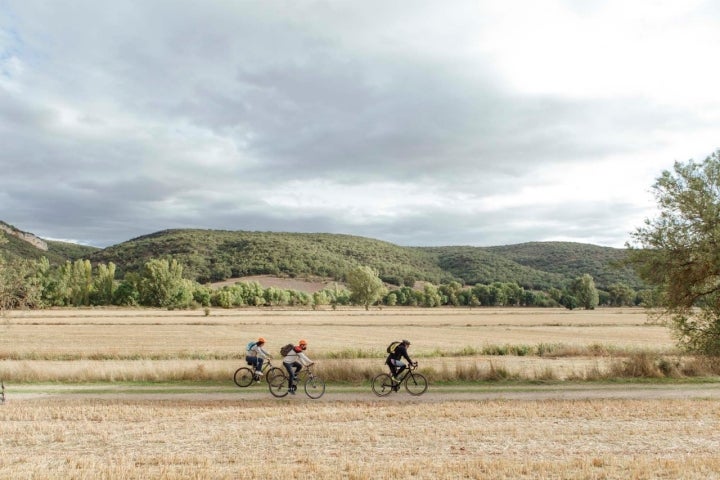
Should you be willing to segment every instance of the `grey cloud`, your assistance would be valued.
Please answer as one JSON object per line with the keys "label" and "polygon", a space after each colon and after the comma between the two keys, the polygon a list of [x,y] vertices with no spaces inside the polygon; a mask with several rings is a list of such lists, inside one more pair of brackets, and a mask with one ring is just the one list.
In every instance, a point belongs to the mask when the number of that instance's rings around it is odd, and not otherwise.
{"label": "grey cloud", "polygon": [[[414,185],[440,198],[461,195],[474,200],[493,194],[506,194],[537,182],[538,173],[630,153],[662,151],[663,143],[685,131],[713,128],[714,119],[699,110],[671,107],[639,97],[596,99],[517,94],[498,76],[490,56],[454,57],[461,44],[441,44],[439,39],[471,37],[466,31],[445,31],[439,15],[447,9],[420,2],[340,4],[248,2],[136,1],[107,3],[87,0],[65,4],[25,0],[5,2],[0,8],[0,192],[0,218],[28,230],[58,238],[82,238],[103,246],[164,228],[179,227],[349,233],[381,238],[405,245],[494,244],[566,236],[614,243],[623,236],[621,215],[630,215],[628,205],[576,205],[571,209],[511,209],[467,217],[439,207],[398,220],[364,225],[311,211],[298,214],[270,208],[261,194],[294,181],[319,180],[332,185],[362,185],[366,182]],[[460,15],[479,15],[470,1],[449,12],[456,26]],[[24,66],[19,71],[1,67],[9,56],[17,56]],[[73,125],[63,125],[61,109],[66,106],[78,116]]]}

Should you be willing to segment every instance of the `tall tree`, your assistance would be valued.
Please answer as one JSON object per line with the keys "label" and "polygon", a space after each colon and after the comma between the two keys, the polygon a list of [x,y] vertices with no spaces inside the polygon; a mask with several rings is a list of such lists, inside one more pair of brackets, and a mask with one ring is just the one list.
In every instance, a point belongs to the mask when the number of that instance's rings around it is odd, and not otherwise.
{"label": "tall tree", "polygon": [[116,268],[115,263],[111,262],[107,265],[100,263],[97,267],[97,274],[94,280],[94,288],[93,288],[96,304],[103,305],[108,305],[112,304],[115,290],[115,272]]}
{"label": "tall tree", "polygon": [[673,169],[664,171],[653,186],[653,192],[657,202],[659,214],[656,218],[645,220],[645,224],[634,232],[627,246],[630,250],[629,262],[633,265],[641,279],[658,288],[661,311],[670,318],[680,345],[693,352],[720,355],[720,149],[709,156],[701,164],[691,160],[685,163],[675,162]]}
{"label": "tall tree", "polygon": [[588,310],[594,309],[599,304],[599,296],[593,278],[588,274],[584,274],[584,275],[575,279],[572,283],[570,289],[571,295],[577,299],[578,305]]}
{"label": "tall tree", "polygon": [[358,266],[347,273],[346,277],[347,285],[351,293],[351,297],[353,301],[364,306],[366,310],[369,310],[369,306],[377,301],[386,293],[386,289],[378,275],[377,271],[368,266]]}
{"label": "tall tree", "polygon": [[188,306],[192,300],[192,287],[183,277],[183,267],[176,260],[160,259],[153,259],[145,263],[139,288],[140,301],[142,305],[180,308]]}

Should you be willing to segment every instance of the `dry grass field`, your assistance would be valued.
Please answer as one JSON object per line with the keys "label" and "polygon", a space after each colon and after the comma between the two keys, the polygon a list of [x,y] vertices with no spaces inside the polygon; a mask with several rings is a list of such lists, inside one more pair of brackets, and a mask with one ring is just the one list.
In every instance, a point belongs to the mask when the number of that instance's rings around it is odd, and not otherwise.
{"label": "dry grass field", "polygon": [[[572,390],[576,384],[562,384],[562,378],[582,378],[584,372],[605,368],[614,358],[634,351],[676,354],[668,329],[648,322],[642,309],[581,311],[513,309],[386,309],[380,310],[297,311],[255,310],[182,311],[101,309],[6,312],[0,319],[0,376],[7,388],[7,402],[0,407],[0,472],[5,478],[42,480],[53,479],[383,479],[408,478],[431,479],[720,479],[720,402],[717,390],[689,389],[676,385],[672,396],[650,389],[631,398],[621,398],[622,385],[606,385],[611,394],[563,399],[562,389]],[[274,399],[259,386],[239,390],[230,380],[248,340],[263,335],[271,350],[304,337],[310,342],[309,354],[329,376],[346,366],[369,375],[382,369],[383,349],[390,340],[408,337],[413,343],[411,350],[428,376],[448,379],[456,370],[493,367],[518,373],[523,378],[553,377],[553,391],[489,397],[490,383],[477,390],[472,383],[430,386],[428,394],[417,398],[401,392],[388,398],[373,397],[364,381],[328,385],[328,394],[317,402],[302,396]],[[495,345],[562,345],[563,356],[482,355],[477,352]],[[132,389],[159,388],[156,394],[137,393]],[[195,385],[194,394],[178,393]]]}
{"label": "dry grass field", "polygon": [[435,403],[378,401],[314,402],[310,400],[248,401],[240,400],[219,402],[171,401],[39,400],[7,403],[0,408],[0,470],[6,478],[43,480],[48,479],[343,479],[704,479],[719,478],[720,402],[707,400],[455,401]]}
{"label": "dry grass field", "polygon": [[[285,343],[308,339],[310,358],[345,358],[340,361],[323,362],[325,368],[350,364],[360,371],[382,367],[385,346],[394,339],[408,338],[412,341],[411,354],[421,360],[422,366],[445,374],[457,370],[498,368],[526,377],[581,378],[588,372],[606,368],[614,352],[641,351],[674,352],[674,346],[668,329],[661,325],[649,324],[644,311],[639,309],[604,309],[592,311],[570,311],[563,309],[385,309],[381,310],[293,311],[255,309],[198,311],[106,309],[79,309],[7,312],[0,322],[0,377],[17,381],[101,381],[218,380],[227,378],[238,365],[246,342],[261,336],[268,338],[267,348],[275,353]],[[504,345],[551,346],[570,354],[544,356],[481,355],[483,349]],[[599,351],[602,355],[584,355]]]}

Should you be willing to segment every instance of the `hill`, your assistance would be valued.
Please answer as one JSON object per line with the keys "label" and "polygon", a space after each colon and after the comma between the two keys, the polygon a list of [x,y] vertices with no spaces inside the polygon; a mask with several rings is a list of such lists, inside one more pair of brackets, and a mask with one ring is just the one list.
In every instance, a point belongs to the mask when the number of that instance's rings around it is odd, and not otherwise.
{"label": "hill", "polygon": [[202,283],[213,282],[254,275],[271,275],[290,278],[320,278],[342,280],[347,271],[360,264],[375,268],[385,282],[397,285],[412,285],[416,280],[439,284],[454,281],[469,285],[499,282],[516,282],[525,288],[546,290],[552,287],[561,288],[574,278],[587,273],[594,277],[597,287],[605,290],[611,283],[620,282],[637,289],[643,284],[630,269],[617,267],[626,254],[626,250],[567,242],[538,242],[492,247],[451,246],[441,247],[404,247],[369,238],[340,234],[263,232],[187,229],[162,230],[103,249],[47,241],[47,252],[6,234],[9,242],[0,248],[13,256],[36,259],[46,255],[53,264],[85,257],[95,263],[116,263],[118,279],[130,272],[138,272],[149,259],[171,257],[183,265],[186,276]]}
{"label": "hill", "polygon": [[6,243],[0,245],[0,251],[10,258],[18,258],[36,260],[45,257],[53,264],[61,264],[68,260],[71,261],[84,258],[89,258],[94,252],[100,250],[97,247],[85,246],[67,242],[61,242],[41,239],[33,234],[20,230],[13,226],[0,221],[0,236],[6,240]]}
{"label": "hill", "polygon": [[201,282],[218,281],[233,277],[263,274],[281,275],[290,277],[313,276],[341,279],[349,269],[359,265],[368,265],[378,270],[381,277],[390,283],[400,283],[405,277],[435,282],[449,281],[447,273],[435,263],[432,258],[420,251],[373,239],[348,235],[205,230],[186,230],[167,230],[136,238],[94,253],[91,258],[92,262],[114,263],[124,272],[138,271],[148,259],[171,256],[185,266],[187,274]]}
{"label": "hill", "polygon": [[627,250],[570,242],[533,242],[506,246],[488,247],[488,250],[510,260],[533,269],[554,274],[558,274],[564,277],[577,277],[579,272],[592,274],[596,284],[605,286],[615,283],[623,283],[634,288],[639,288],[643,286],[641,281],[630,267],[622,264],[627,255]]}

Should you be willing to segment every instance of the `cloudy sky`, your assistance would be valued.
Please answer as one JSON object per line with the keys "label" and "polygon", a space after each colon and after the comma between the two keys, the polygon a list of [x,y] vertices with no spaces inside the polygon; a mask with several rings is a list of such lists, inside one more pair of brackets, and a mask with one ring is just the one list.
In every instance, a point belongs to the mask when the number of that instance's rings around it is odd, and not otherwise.
{"label": "cloudy sky", "polygon": [[720,147],[720,4],[713,1],[587,0],[413,1],[70,0],[66,1],[0,0],[0,220],[45,238],[68,240],[103,247],[168,228],[193,228],[354,234],[410,246],[463,245],[489,246],[558,239],[622,248],[632,231],[655,214],[651,187],[657,177],[677,161],[702,160]]}

